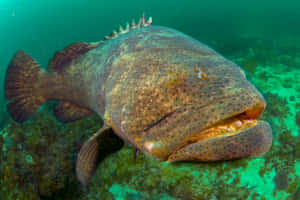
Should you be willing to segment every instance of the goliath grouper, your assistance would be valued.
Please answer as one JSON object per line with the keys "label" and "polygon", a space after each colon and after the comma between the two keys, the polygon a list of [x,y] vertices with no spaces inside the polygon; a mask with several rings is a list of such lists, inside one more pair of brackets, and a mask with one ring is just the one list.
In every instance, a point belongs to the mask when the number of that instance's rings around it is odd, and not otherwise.
{"label": "goliath grouper", "polygon": [[108,133],[113,133],[137,149],[156,159],[170,162],[181,161],[200,161],[204,162],[236,159],[262,155],[270,149],[272,142],[272,135],[269,123],[258,120],[266,106],[265,100],[255,87],[247,80],[240,67],[225,58],[207,46],[192,38],[176,30],[160,26],[151,26],[152,19],[145,20],[144,15],[137,24],[133,22],[125,28],[120,27],[118,32],[115,31],[103,41],[95,43],[73,43],[62,51],[57,52],[49,64],[48,71],[42,69],[29,55],[22,51],[16,53],[7,70],[5,85],[5,96],[9,100],[8,110],[15,121],[22,122],[31,117],[43,103],[49,100],[59,100],[55,109],[55,115],[61,121],[66,122],[75,121],[96,112],[104,121],[104,126],[91,137],[82,147],[78,155],[76,166],[77,177],[82,184],[86,185],[96,169],[96,162],[100,146],[105,143],[102,136]]}

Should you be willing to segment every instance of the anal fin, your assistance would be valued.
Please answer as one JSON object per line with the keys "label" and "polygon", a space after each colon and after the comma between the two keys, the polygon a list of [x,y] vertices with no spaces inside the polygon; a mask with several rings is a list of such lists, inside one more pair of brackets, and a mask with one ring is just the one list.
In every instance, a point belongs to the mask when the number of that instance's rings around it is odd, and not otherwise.
{"label": "anal fin", "polygon": [[78,155],[76,165],[76,174],[78,179],[82,185],[86,187],[91,176],[95,173],[96,169],[97,163],[102,160],[108,155],[118,150],[122,147],[124,143],[119,137],[115,135],[111,127],[104,126],[100,129],[84,143]]}
{"label": "anal fin", "polygon": [[59,101],[56,105],[54,110],[54,114],[59,121],[64,122],[71,122],[82,119],[89,116],[90,115],[94,112],[86,108],[81,107],[71,102],[65,101]]}

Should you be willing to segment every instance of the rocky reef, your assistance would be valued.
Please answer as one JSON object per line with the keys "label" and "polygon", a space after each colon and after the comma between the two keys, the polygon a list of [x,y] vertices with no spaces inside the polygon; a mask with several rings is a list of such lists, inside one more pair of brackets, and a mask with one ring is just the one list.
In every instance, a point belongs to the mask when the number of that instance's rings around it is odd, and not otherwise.
{"label": "rocky reef", "polygon": [[75,163],[77,154],[84,141],[102,125],[101,120],[95,115],[79,121],[65,124],[58,122],[53,116],[51,103],[43,106],[33,119],[22,124],[16,123],[9,119],[0,133],[0,193],[1,199],[13,200],[58,199],[82,200],[111,199],[117,200],[162,199],[168,200],[175,199],[210,199],[259,199],[263,200],[276,199],[300,199],[300,59],[300,55],[291,56],[283,55],[269,62],[264,62],[268,57],[272,57],[266,48],[257,49],[249,49],[241,55],[227,56],[243,67],[248,78],[258,87],[265,97],[268,104],[266,111],[262,116],[263,120],[267,120],[272,125],[274,142],[270,151],[261,157],[215,163],[180,163],[168,164],[164,162],[159,162],[141,153],[134,159],[135,150],[128,145],[124,145],[122,149],[106,157],[98,166],[96,173],[92,178],[88,188],[82,188],[75,177]]}

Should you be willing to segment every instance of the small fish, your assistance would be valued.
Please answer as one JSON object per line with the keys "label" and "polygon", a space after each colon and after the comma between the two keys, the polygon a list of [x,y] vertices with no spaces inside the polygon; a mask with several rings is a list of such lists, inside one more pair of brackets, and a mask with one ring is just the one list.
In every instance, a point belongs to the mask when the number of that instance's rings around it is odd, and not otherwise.
{"label": "small fish", "polygon": [[[11,61],[7,70],[5,82],[5,95],[9,102],[7,106],[12,118],[18,122],[23,122],[29,119],[44,102],[54,99],[58,101],[54,111],[55,116],[62,122],[69,122],[81,119],[93,113],[97,113],[104,121],[105,125],[86,141],[78,154],[76,166],[77,177],[85,187],[96,169],[98,154],[102,155],[105,149],[112,148],[116,143],[120,147],[120,141],[125,141],[135,148],[159,160],[164,160],[169,162],[184,161],[199,161],[203,162],[237,159],[252,156],[262,155],[270,149],[272,142],[272,132],[269,124],[258,119],[266,107],[265,99],[254,86],[246,79],[239,66],[225,58],[209,47],[194,39],[172,28],[151,25],[152,18],[146,21],[144,15],[138,23],[133,22],[125,28],[120,28],[119,32],[115,31],[103,41],[92,43],[75,43],[56,53],[50,63],[47,71],[39,67],[38,63],[23,51],[18,51]],[[106,138],[113,138],[114,142],[108,143]]]}

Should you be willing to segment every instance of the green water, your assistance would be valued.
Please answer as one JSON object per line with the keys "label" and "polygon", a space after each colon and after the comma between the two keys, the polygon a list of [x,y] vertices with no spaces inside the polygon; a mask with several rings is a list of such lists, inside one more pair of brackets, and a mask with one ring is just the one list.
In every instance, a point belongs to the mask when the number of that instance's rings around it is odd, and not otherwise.
{"label": "green water", "polygon": [[[1,125],[3,129],[0,135],[0,178],[0,199],[117,199],[274,199],[300,199],[300,36],[300,2],[296,0],[229,0],[225,1],[217,0],[206,1],[192,0],[167,0],[136,1],[68,0],[0,0],[0,77]],[[142,14],[153,17],[153,24],[167,26],[181,31],[210,46],[221,54],[239,64],[245,71],[248,78],[262,92],[268,104],[267,109],[262,117],[272,125],[274,139],[272,149],[261,158],[213,164],[193,164],[167,165],[163,162],[157,162],[143,155],[136,163],[132,162],[133,149],[126,147],[101,163],[90,189],[83,192],[74,175],[74,157],[87,137],[98,129],[98,118],[93,118],[69,124],[62,124],[56,121],[47,106],[40,111],[33,120],[21,125],[12,121],[6,111],[3,88],[6,69],[12,57],[17,50],[23,50],[34,58],[45,68],[55,52],[74,42],[92,42],[101,40],[113,30],[133,19],[138,20]]]}

